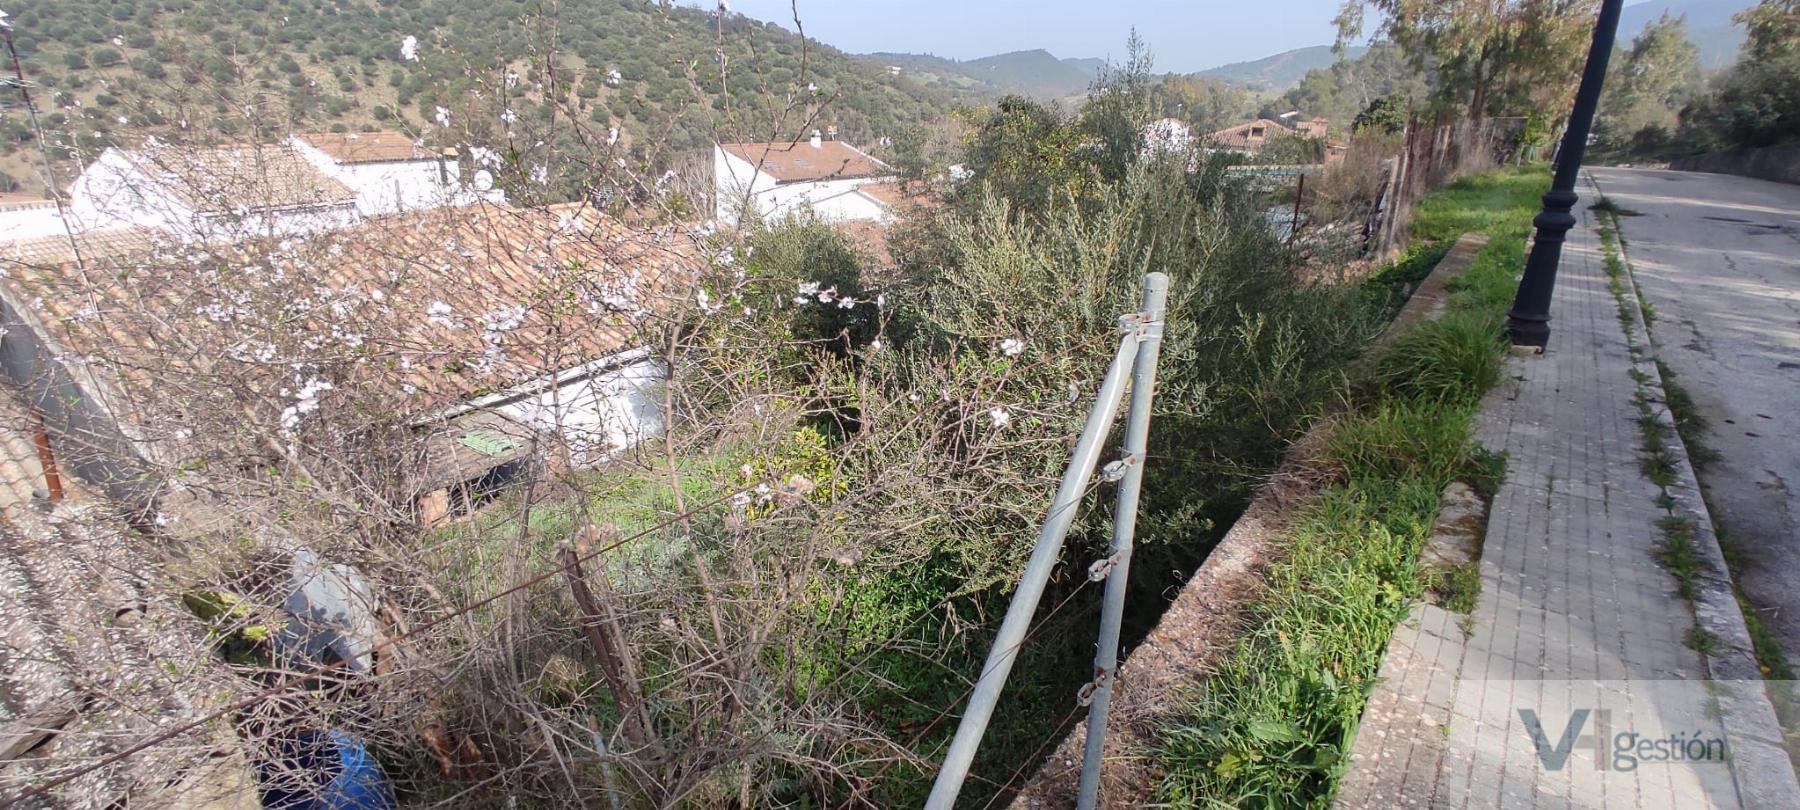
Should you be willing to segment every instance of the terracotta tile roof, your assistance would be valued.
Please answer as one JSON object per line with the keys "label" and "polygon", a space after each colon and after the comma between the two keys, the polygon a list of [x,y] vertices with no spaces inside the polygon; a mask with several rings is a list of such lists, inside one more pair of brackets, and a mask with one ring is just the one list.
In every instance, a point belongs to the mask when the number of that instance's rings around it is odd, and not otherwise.
{"label": "terracotta tile roof", "polygon": [[418,145],[412,138],[398,132],[366,132],[362,133],[317,133],[301,134],[297,137],[340,163],[358,163],[421,160],[436,160],[437,154]]}
{"label": "terracotta tile roof", "polygon": [[0,211],[55,207],[55,201],[38,195],[13,192],[0,192]]}
{"label": "terracotta tile roof", "polygon": [[0,268],[19,265],[57,264],[75,261],[75,247],[79,247],[83,259],[98,259],[148,251],[152,244],[152,232],[141,228],[117,228],[90,231],[76,235],[74,248],[68,236],[63,234],[29,238],[0,243]]}
{"label": "terracotta tile roof", "polygon": [[341,182],[322,173],[288,144],[267,145],[253,144],[199,147],[156,144],[124,153],[127,160],[199,212],[229,212],[243,206],[257,209],[354,204],[357,195]]}
{"label": "terracotta tile roof", "polygon": [[654,315],[666,295],[678,294],[702,263],[690,235],[671,229],[636,231],[590,211],[527,209],[484,203],[383,217],[350,229],[247,246],[157,245],[147,251],[90,262],[84,275],[67,263],[9,268],[0,285],[11,305],[31,307],[59,344],[92,367],[107,369],[140,414],[130,417],[144,425],[186,407],[221,376],[242,377],[235,391],[213,393],[215,406],[249,410],[270,431],[305,379],[322,374],[339,394],[372,392],[390,414],[420,415],[617,352],[637,340],[633,326]]}
{"label": "terracotta tile roof", "polygon": [[[1296,134],[1294,130],[1277,121],[1270,119],[1260,119],[1243,123],[1210,133],[1205,140],[1212,145],[1223,148],[1250,149],[1260,148],[1267,138]],[[1261,126],[1262,134],[1252,135],[1252,129]]]}
{"label": "terracotta tile roof", "polygon": [[46,487],[31,429],[32,421],[26,408],[10,390],[0,389],[0,516],[8,509],[31,503],[35,493]]}
{"label": "terracotta tile roof", "polygon": [[808,141],[790,142],[720,144],[720,148],[750,163],[779,182],[801,182],[881,176],[894,172],[891,167],[842,141],[828,140],[815,147]]}
{"label": "terracotta tile roof", "polygon": [[921,184],[911,189],[905,184],[894,182],[881,182],[860,186],[857,190],[891,209],[906,205],[917,205],[929,208],[937,206],[941,201]]}
{"label": "terracotta tile roof", "polygon": [[[118,750],[120,741],[140,739],[241,696],[247,684],[235,678],[217,657],[204,627],[180,602],[179,591],[167,585],[145,539],[129,534],[96,505],[65,503],[52,510],[31,504],[0,509],[0,646],[0,678],[6,685],[0,707],[0,732],[11,745],[46,739],[39,749],[10,755],[0,776],[0,791],[11,792]],[[244,806],[255,797],[254,773],[231,731],[208,725],[113,766],[82,776],[58,788],[47,806],[99,807],[148,802],[151,806]]]}

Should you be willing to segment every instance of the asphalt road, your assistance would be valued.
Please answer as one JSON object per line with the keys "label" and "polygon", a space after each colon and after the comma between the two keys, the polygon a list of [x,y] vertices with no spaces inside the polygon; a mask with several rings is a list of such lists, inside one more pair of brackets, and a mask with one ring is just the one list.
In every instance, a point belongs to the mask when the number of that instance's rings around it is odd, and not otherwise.
{"label": "asphalt road", "polygon": [[1638,169],[1595,169],[1591,171],[1604,195],[1636,216],[1621,216],[1621,229],[1635,278],[1654,311],[1653,333],[1659,357],[1676,373],[1675,383],[1689,391],[1712,425],[1706,441],[1721,457],[1698,471],[1742,587],[1755,612],[1777,635],[1790,662],[1800,665],[1800,186],[1723,175]]}

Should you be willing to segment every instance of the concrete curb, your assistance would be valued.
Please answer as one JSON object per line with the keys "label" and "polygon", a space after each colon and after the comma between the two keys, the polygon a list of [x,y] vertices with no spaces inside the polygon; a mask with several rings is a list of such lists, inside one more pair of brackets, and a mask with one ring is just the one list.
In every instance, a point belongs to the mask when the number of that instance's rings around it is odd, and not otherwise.
{"label": "concrete curb", "polygon": [[[1634,325],[1642,329],[1643,341],[1637,328],[1630,330],[1631,361],[1658,422],[1664,425],[1666,438],[1662,449],[1674,467],[1675,481],[1663,491],[1673,502],[1670,513],[1693,524],[1692,544],[1703,563],[1703,572],[1697,579],[1693,606],[1697,625],[1718,642],[1704,657],[1717,694],[1720,714],[1732,755],[1733,774],[1746,807],[1800,808],[1800,785],[1785,747],[1784,736],[1771,703],[1719,541],[1687,449],[1667,403],[1665,383],[1656,364],[1656,344],[1641,305],[1626,243],[1616,237],[1622,266],[1621,282]],[[1588,178],[1587,183],[1598,192],[1599,186]],[[1614,234],[1619,234],[1618,221],[1613,219]]]}

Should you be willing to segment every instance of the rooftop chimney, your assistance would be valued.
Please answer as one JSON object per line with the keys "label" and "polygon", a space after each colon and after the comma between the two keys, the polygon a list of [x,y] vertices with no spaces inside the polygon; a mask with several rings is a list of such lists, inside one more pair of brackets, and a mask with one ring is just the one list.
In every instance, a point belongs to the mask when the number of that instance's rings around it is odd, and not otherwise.
{"label": "rooftop chimney", "polygon": [[822,148],[822,137],[819,130],[815,129],[812,133],[810,140],[810,145],[816,149]]}
{"label": "rooftop chimney", "polygon": [[833,123],[832,125],[828,125],[825,131],[825,136],[827,140],[832,140],[834,141],[838,139],[838,127]]}

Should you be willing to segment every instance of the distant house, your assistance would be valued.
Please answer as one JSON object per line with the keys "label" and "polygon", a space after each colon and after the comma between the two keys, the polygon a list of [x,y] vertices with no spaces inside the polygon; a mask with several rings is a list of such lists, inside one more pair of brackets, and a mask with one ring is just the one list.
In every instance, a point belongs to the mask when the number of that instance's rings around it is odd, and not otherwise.
{"label": "distant house", "polygon": [[717,221],[736,226],[747,213],[768,221],[806,214],[828,222],[887,219],[891,211],[875,196],[858,192],[862,187],[894,179],[894,168],[842,141],[822,136],[816,130],[809,141],[717,144],[713,153]]}
{"label": "distant house", "polygon": [[59,215],[55,201],[24,194],[12,193],[0,193],[0,241],[12,240],[65,233],[64,222]]}
{"label": "distant house", "polygon": [[315,133],[290,136],[289,144],[322,173],[344,184],[355,193],[357,208],[365,217],[443,206],[468,204],[483,196],[491,202],[504,202],[498,191],[470,189],[462,184],[454,150],[441,154],[422,147],[404,134],[393,132],[366,132],[358,133]]}
{"label": "distant house", "polygon": [[[298,134],[276,144],[243,144],[203,147],[170,144],[152,140],[137,148],[109,148],[71,183],[66,214],[74,232],[137,226],[165,232],[187,241],[227,242],[262,236],[288,236],[352,226],[370,217],[480,201],[504,202],[501,192],[464,185],[454,153],[437,154],[394,132]],[[0,205],[0,239],[16,239],[65,232],[49,201],[40,204]]]}
{"label": "distant house", "polygon": [[1208,145],[1216,149],[1254,153],[1260,150],[1269,139],[1277,137],[1296,134],[1296,131],[1275,120],[1265,118],[1242,123],[1211,133],[1204,138]]}
{"label": "distant house", "polygon": [[1181,151],[1186,149],[1192,141],[1190,126],[1178,118],[1164,118],[1152,122],[1146,126],[1143,133],[1144,149],[1145,153],[1165,151]]}
{"label": "distant house", "polygon": [[[78,267],[65,238],[44,237],[0,246],[0,366],[49,423],[65,466],[119,498],[136,499],[144,468],[170,469],[201,451],[181,428],[199,417],[230,413],[242,435],[269,447],[285,446],[289,432],[327,413],[359,423],[373,415],[333,409],[333,397],[355,391],[361,403],[381,402],[382,423],[420,433],[423,451],[405,470],[420,519],[431,524],[466,513],[535,464],[592,466],[664,429],[659,387],[668,369],[636,344],[635,325],[675,298],[702,265],[690,234],[670,229],[636,230],[577,206],[542,210],[479,203],[375,218],[352,229],[201,251],[141,227],[90,232],[78,238],[85,260]],[[237,380],[231,390],[219,390],[221,378]]]}
{"label": "distant house", "polygon": [[356,191],[317,168],[289,144],[243,144],[209,147],[178,146],[152,141],[137,149],[109,148],[70,185],[68,215],[77,231],[139,226],[167,232],[185,240],[228,241],[252,236],[291,235],[350,226],[361,220]]}

